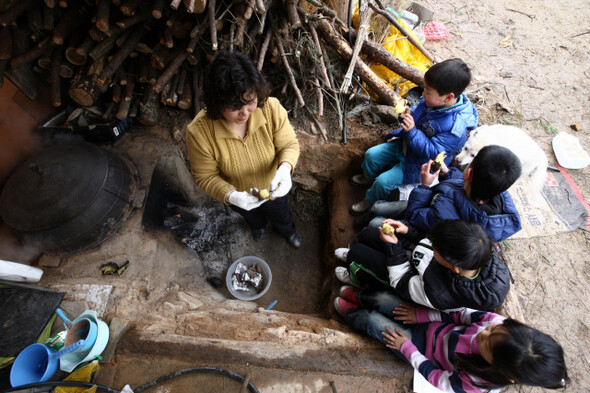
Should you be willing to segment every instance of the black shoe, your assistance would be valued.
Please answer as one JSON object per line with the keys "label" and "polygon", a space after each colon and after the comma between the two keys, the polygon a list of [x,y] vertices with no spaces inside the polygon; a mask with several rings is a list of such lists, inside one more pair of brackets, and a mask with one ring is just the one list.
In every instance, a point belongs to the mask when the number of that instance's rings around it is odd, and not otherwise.
{"label": "black shoe", "polygon": [[370,208],[369,210],[362,214],[362,215],[354,217],[354,226],[355,228],[360,230],[369,225],[369,224],[374,217],[374,215]]}
{"label": "black shoe", "polygon": [[302,244],[302,240],[300,236],[296,233],[294,233],[287,238],[287,239],[290,245],[294,247],[295,248],[299,248]]}
{"label": "black shoe", "polygon": [[258,242],[259,241],[263,240],[265,236],[265,229],[263,228],[259,228],[261,229],[253,229],[252,232],[253,239]]}

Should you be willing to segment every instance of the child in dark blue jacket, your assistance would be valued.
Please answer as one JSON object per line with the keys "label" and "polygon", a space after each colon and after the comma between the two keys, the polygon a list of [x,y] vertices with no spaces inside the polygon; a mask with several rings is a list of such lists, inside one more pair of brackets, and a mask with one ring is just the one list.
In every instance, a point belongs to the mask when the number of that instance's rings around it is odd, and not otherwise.
{"label": "child in dark blue jacket", "polygon": [[[463,92],[470,82],[471,74],[466,64],[460,59],[451,59],[434,65],[425,73],[423,97],[415,107],[409,108],[401,115],[402,127],[391,132],[386,136],[387,142],[367,149],[362,166],[363,174],[354,176],[353,183],[361,185],[372,183],[363,200],[354,204],[351,208],[351,214],[360,214],[367,210],[376,201],[385,199],[391,190],[404,184],[420,183],[420,168],[423,163],[434,158],[443,151],[447,153],[446,163],[450,164],[453,155],[462,148],[466,140],[467,132],[477,127],[478,119],[477,110]],[[404,156],[402,141],[405,143],[406,151]]]}
{"label": "child in dark blue jacket", "polygon": [[[510,150],[501,146],[491,145],[483,148],[462,173],[457,167],[448,168],[444,163],[438,171],[431,173],[432,160],[423,165],[421,173],[422,184],[411,192],[405,212],[405,217],[409,223],[419,231],[428,232],[436,223],[449,219],[471,220],[480,224],[495,242],[502,241],[522,229],[519,214],[507,189],[517,180],[521,172],[521,164],[519,158]],[[438,175],[439,184],[429,187]]]}

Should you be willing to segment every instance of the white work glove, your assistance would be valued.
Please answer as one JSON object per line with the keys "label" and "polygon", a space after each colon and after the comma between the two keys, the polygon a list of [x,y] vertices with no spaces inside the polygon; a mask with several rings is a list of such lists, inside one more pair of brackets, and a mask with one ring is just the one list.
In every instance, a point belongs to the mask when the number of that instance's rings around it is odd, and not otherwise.
{"label": "white work glove", "polygon": [[270,197],[273,199],[279,198],[285,196],[290,190],[292,186],[291,175],[290,176],[291,166],[289,163],[283,162],[278,168],[275,175],[270,184],[271,193]]}
{"label": "white work glove", "polygon": [[256,197],[244,191],[240,192],[238,191],[234,191],[229,194],[228,199],[229,203],[238,207],[244,210],[249,211],[258,207],[263,204],[266,200],[260,200]]}

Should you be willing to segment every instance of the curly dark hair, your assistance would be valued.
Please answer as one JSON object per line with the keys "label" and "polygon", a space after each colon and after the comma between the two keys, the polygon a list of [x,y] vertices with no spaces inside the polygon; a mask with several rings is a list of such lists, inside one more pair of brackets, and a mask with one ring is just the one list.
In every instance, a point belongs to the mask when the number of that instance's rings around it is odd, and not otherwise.
{"label": "curly dark hair", "polygon": [[270,92],[267,81],[257,69],[249,57],[240,52],[221,51],[215,56],[206,70],[203,85],[203,90],[201,98],[209,117],[214,120],[223,118],[222,111],[226,109],[238,109],[250,102],[243,97],[253,91],[258,99],[258,107],[262,107],[266,101]]}

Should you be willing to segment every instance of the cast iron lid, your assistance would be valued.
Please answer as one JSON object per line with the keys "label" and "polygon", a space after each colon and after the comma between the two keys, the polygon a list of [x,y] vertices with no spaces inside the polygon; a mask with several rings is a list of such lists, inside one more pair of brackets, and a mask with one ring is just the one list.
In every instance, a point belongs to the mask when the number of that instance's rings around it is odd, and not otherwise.
{"label": "cast iron lid", "polygon": [[18,167],[6,183],[0,195],[0,217],[11,227],[20,231],[41,231],[51,229],[69,221],[88,208],[106,182],[109,169],[109,163],[105,152],[96,146],[88,143],[77,143],[52,146],[47,148]]}

